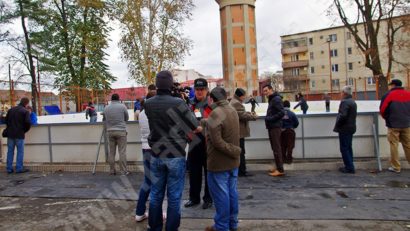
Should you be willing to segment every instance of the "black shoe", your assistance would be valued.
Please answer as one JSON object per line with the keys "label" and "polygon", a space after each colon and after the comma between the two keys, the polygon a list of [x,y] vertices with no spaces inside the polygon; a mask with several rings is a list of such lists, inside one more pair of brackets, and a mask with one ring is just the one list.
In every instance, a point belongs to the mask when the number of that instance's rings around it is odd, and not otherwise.
{"label": "black shoe", "polygon": [[17,174],[22,173],[30,172],[29,171],[29,169],[23,169],[19,171],[16,171]]}
{"label": "black shoe", "polygon": [[248,172],[244,172],[246,173],[239,173],[238,176],[241,177],[250,177],[254,175]]}
{"label": "black shoe", "polygon": [[339,170],[341,173],[346,173],[355,174],[355,170],[349,170],[343,167],[340,167]]}
{"label": "black shoe", "polygon": [[187,207],[191,207],[199,204],[201,202],[194,202],[190,200],[184,204],[184,207],[189,208]]}
{"label": "black shoe", "polygon": [[202,209],[207,209],[212,207],[212,202],[204,202],[202,206]]}

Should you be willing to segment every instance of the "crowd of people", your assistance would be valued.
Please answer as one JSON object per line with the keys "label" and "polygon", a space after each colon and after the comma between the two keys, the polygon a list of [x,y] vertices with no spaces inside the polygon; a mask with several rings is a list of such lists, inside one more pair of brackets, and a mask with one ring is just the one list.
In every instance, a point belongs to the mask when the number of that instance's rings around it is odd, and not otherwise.
{"label": "crowd of people", "polygon": [[[253,106],[251,112],[246,111],[244,105],[247,92],[241,88],[237,88],[232,99],[228,102],[226,89],[217,86],[209,92],[207,80],[200,77],[194,81],[194,97],[188,101],[181,91],[175,94],[175,86],[171,72],[163,70],[156,75],[155,86],[151,86],[146,97],[135,105],[140,127],[144,170],[144,180],[141,185],[138,201],[135,212],[135,220],[139,222],[148,219],[148,229],[153,231],[162,230],[164,223],[167,230],[178,230],[180,225],[182,196],[185,182],[185,173],[189,171],[189,200],[183,205],[188,208],[199,205],[202,199],[202,209],[215,208],[214,225],[204,228],[208,231],[218,230],[237,230],[239,206],[237,189],[238,177],[253,177],[246,169],[245,138],[250,136],[249,122],[258,118]],[[292,152],[295,145],[295,130],[299,124],[298,118],[290,108],[290,102],[286,100],[270,85],[265,85],[262,93],[268,97],[269,105],[264,119],[274,159],[274,167],[267,173],[273,177],[285,176],[284,164],[291,164],[293,160]],[[391,154],[391,165],[388,170],[397,173],[401,171],[397,144],[402,143],[407,160],[410,164],[410,92],[404,89],[400,80],[395,79],[390,82],[391,89],[381,100],[380,113],[386,121]],[[7,173],[20,173],[29,171],[23,167],[25,133],[29,130],[32,123],[28,98],[22,98],[19,105],[10,109],[5,120],[7,126],[2,136],[7,138]],[[119,169],[122,175],[128,175],[126,156],[128,110],[121,102],[118,94],[113,94],[109,105],[105,107],[103,113],[110,149],[108,159],[111,174],[116,175],[115,158],[117,147],[119,154]],[[334,128],[339,137],[340,150],[344,165],[338,170],[343,173],[355,174],[354,155],[352,145],[353,136],[356,131],[357,106],[352,96],[352,88],[346,85],[342,90],[342,96]],[[299,103],[294,108],[301,106],[304,115],[308,108],[303,95],[299,94]],[[88,107],[86,116],[93,120],[95,110],[91,102]],[[167,207],[166,212],[161,211],[166,192],[167,198]],[[14,150],[17,146],[17,154],[16,169],[13,168]],[[248,102],[255,104],[251,98]],[[148,197],[149,204],[147,213]]]}

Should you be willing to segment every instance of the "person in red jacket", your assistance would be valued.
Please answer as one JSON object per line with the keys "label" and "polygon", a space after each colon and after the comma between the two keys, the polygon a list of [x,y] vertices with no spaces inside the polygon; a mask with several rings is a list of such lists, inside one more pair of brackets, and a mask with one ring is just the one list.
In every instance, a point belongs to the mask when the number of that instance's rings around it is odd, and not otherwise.
{"label": "person in red jacket", "polygon": [[381,116],[385,119],[388,130],[388,135],[387,135],[390,147],[391,160],[390,158],[391,166],[387,170],[398,173],[401,171],[401,167],[399,159],[398,146],[399,142],[401,142],[404,150],[407,161],[410,163],[410,92],[405,90],[402,86],[402,82],[397,79],[393,79],[388,85],[392,88],[382,98],[380,106],[380,112]]}

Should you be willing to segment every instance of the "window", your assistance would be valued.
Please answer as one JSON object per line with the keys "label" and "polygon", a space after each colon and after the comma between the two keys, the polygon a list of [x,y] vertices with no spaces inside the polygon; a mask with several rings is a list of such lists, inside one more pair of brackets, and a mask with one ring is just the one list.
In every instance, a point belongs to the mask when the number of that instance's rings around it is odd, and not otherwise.
{"label": "window", "polygon": [[312,80],[311,83],[311,87],[314,88],[315,88],[316,84],[315,85],[315,80]]}
{"label": "window", "polygon": [[325,69],[325,65],[320,66],[323,68],[321,69]]}
{"label": "window", "polygon": [[336,87],[336,88],[340,87],[340,84],[339,79],[332,79],[332,87]]}
{"label": "window", "polygon": [[370,85],[375,85],[376,83],[375,78],[373,77],[368,77],[367,80],[367,84]]}
{"label": "window", "polygon": [[348,55],[351,55],[352,53],[352,48],[350,47],[348,47],[347,50]]}
{"label": "window", "polygon": [[337,57],[338,55],[337,49],[332,49],[330,52],[330,56],[333,57]]}
{"label": "window", "polygon": [[320,39],[323,39],[323,36],[321,34]]}
{"label": "window", "polygon": [[329,35],[329,40],[332,42],[336,42],[337,40],[337,35],[336,34],[333,34]]}
{"label": "window", "polygon": [[353,86],[354,84],[354,79],[352,78],[348,78],[348,84],[349,86]]}
{"label": "window", "polygon": [[324,54],[324,52],[325,51],[321,50],[321,54]]}
{"label": "window", "polygon": [[322,79],[322,83],[325,84],[326,82],[326,80],[324,79]]}
{"label": "window", "polygon": [[338,72],[338,64],[332,64],[332,72]]}
{"label": "window", "polygon": [[353,70],[353,63],[348,63],[348,70],[351,71]]}
{"label": "window", "polygon": [[313,45],[313,38],[309,38],[309,45]]}
{"label": "window", "polygon": [[315,73],[315,69],[312,65],[312,67],[310,67],[310,73],[313,74]]}
{"label": "window", "polygon": [[314,58],[314,53],[312,52],[310,52],[310,59],[313,60]]}
{"label": "window", "polygon": [[299,55],[297,54],[291,56],[291,61],[299,61]]}
{"label": "window", "polygon": [[293,42],[293,47],[298,47],[298,42],[296,41]]}
{"label": "window", "polygon": [[346,39],[349,40],[351,39],[351,34],[352,36],[351,32],[346,32]]}
{"label": "window", "polygon": [[292,76],[299,76],[300,70],[299,68],[296,68],[292,69]]}

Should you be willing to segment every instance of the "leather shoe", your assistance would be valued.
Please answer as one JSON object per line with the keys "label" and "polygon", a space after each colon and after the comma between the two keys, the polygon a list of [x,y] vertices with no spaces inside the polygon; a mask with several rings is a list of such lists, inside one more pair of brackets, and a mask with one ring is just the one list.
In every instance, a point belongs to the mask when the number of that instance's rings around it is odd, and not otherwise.
{"label": "leather shoe", "polygon": [[184,208],[185,206],[186,208],[194,206],[199,204],[199,202],[194,202],[190,200],[184,204]]}
{"label": "leather shoe", "polygon": [[24,173],[29,172],[29,169],[23,169],[19,171],[17,171],[15,172],[19,174],[20,173]]}
{"label": "leather shoe", "polygon": [[269,168],[268,173],[276,172],[275,171],[277,170],[274,168],[270,169]]}
{"label": "leather shoe", "polygon": [[212,202],[204,202],[202,206],[202,209],[207,209],[212,207]]}
{"label": "leather shoe", "polygon": [[283,176],[286,174],[282,172],[277,171],[279,170],[274,170],[276,171],[269,173],[270,176],[277,177]]}
{"label": "leather shoe", "polygon": [[353,170],[349,170],[343,167],[340,167],[339,170],[341,173],[346,173],[355,174],[355,171]]}
{"label": "leather shoe", "polygon": [[254,175],[248,172],[244,172],[246,173],[239,173],[238,176],[241,177],[250,177]]}
{"label": "leather shoe", "polygon": [[217,231],[213,226],[209,226],[205,228],[205,231]]}

